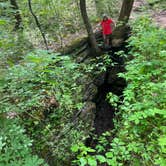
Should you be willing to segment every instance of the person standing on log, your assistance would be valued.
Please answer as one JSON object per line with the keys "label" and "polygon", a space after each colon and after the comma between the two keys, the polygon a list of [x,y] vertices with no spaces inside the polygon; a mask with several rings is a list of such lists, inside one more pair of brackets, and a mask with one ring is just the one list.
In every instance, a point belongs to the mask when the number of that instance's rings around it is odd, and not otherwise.
{"label": "person standing on log", "polygon": [[105,47],[109,47],[110,45],[110,38],[112,33],[113,27],[115,24],[112,19],[111,19],[107,17],[109,16],[105,15],[104,14],[103,19],[100,24],[102,28],[102,32],[103,36],[104,44]]}

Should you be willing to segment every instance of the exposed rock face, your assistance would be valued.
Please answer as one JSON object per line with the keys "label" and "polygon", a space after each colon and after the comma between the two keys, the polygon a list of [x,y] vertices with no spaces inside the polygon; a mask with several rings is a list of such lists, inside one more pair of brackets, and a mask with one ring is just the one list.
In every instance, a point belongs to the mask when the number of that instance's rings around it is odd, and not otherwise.
{"label": "exposed rock face", "polygon": [[[120,72],[124,72],[124,66],[119,64],[108,68],[107,71],[91,77],[91,79],[84,80],[85,85],[84,96],[84,101],[86,101],[84,108],[82,110],[80,117],[83,118],[84,123],[87,124],[86,130],[90,132],[93,127],[95,128],[95,133],[99,135],[108,130],[110,130],[114,128],[113,121],[115,110],[108,102],[106,99],[107,93],[111,92],[119,96],[121,96],[123,90],[126,85],[126,83],[124,79],[118,77],[118,73]],[[114,60],[119,61],[118,57],[117,56]]]}
{"label": "exposed rock face", "polygon": [[129,36],[131,30],[129,26],[127,25],[123,25],[125,26],[120,26],[116,28],[113,32],[112,37],[112,47],[121,47],[124,43],[125,41]]}
{"label": "exposed rock face", "polygon": [[97,86],[92,83],[88,85],[85,89],[85,91],[83,99],[85,101],[91,101],[95,98],[98,91],[98,90]]}
{"label": "exposed rock face", "polygon": [[113,39],[112,42],[112,46],[115,47],[119,47],[119,45],[123,45],[121,44],[125,41],[124,40],[120,38],[121,39]]}
{"label": "exposed rock face", "polygon": [[77,55],[76,53],[77,58],[76,56],[76,61],[79,63],[84,61],[87,57],[89,54],[89,50],[86,49],[82,51],[81,52],[77,57]]}
{"label": "exposed rock face", "polygon": [[[118,95],[120,94],[120,96],[123,88],[124,88],[125,84],[121,79],[119,79],[117,74],[122,71],[123,73],[123,66],[121,69],[120,65],[116,65],[113,67],[108,67],[106,71],[99,74],[94,73],[88,74],[85,76],[79,79],[78,82],[82,85],[84,85],[83,92],[83,102],[85,102],[83,109],[78,112],[77,117],[83,121],[84,125],[84,131],[88,136],[88,132],[90,134],[92,128],[95,127],[96,131],[97,134],[101,134],[103,132],[113,128],[113,123],[114,109],[106,100],[106,96],[110,91]],[[92,57],[94,57],[91,53],[88,38],[86,38],[81,41],[75,43],[74,48],[70,46],[70,49],[68,49],[67,53],[72,55],[75,60],[79,63],[89,64],[91,61]],[[124,45],[125,39],[127,39],[129,34],[130,29],[127,25],[122,27],[116,28],[113,34],[112,43],[112,50],[107,50],[110,55],[110,57],[114,62],[119,63],[118,61],[118,57],[114,56],[114,52],[118,51],[122,49],[121,46]],[[101,32],[97,33],[96,32],[96,37],[97,41],[101,41],[102,40],[102,36]],[[118,88],[119,84],[122,87]],[[103,49],[103,54],[105,53]]]}
{"label": "exposed rock face", "polygon": [[94,125],[94,123],[96,108],[96,104],[93,102],[89,101],[87,102],[86,102],[84,107],[81,112],[80,117],[82,120],[90,125],[91,126],[89,126],[91,130]]}

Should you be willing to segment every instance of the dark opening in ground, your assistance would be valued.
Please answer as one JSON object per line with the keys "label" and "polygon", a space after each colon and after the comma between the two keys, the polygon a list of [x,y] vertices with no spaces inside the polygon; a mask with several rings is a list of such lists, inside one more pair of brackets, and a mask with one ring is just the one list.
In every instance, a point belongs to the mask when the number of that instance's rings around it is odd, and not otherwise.
{"label": "dark opening in ground", "polygon": [[110,92],[114,93],[122,99],[122,95],[123,91],[126,86],[126,82],[123,78],[119,78],[118,75],[118,73],[126,71],[125,70],[124,63],[124,59],[120,57],[119,57],[114,53],[120,50],[124,50],[126,53],[127,51],[125,47],[124,48],[116,49],[113,50],[113,49],[109,52],[108,53],[113,62],[116,62],[116,65],[107,69],[107,73],[106,74],[104,83],[99,87],[98,88],[98,93],[95,101],[94,101],[96,104],[96,115],[94,123],[95,133],[95,134],[100,135],[104,132],[110,130],[114,128],[113,119],[115,114],[115,110],[113,106],[112,107],[106,99],[107,94]]}
{"label": "dark opening in ground", "polygon": [[102,86],[98,88],[98,94],[96,100],[96,115],[94,123],[95,133],[95,134],[99,135],[106,131],[110,130],[114,128],[113,119],[115,114],[115,110],[113,106],[112,107],[106,99],[107,94],[110,92],[111,92],[119,96],[123,96],[122,95],[123,90],[126,85],[125,81],[122,79],[118,78],[115,82],[111,84],[107,83],[107,79],[106,82]]}

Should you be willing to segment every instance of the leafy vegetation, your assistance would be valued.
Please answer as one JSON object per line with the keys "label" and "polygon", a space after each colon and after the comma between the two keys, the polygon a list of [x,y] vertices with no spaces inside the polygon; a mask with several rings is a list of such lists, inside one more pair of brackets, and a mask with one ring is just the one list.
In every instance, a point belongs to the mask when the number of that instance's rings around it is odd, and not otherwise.
{"label": "leafy vegetation", "polygon": [[94,149],[89,148],[84,145],[80,144],[73,146],[72,151],[78,153],[77,160],[73,160],[79,165],[97,165],[100,163],[106,163],[111,166],[120,165],[158,165],[164,166],[166,163],[166,148],[166,141],[165,137],[166,133],[166,116],[165,111],[166,107],[165,102],[166,97],[164,90],[166,86],[164,70],[166,70],[165,62],[166,54],[165,50],[166,48],[166,33],[164,29],[159,29],[150,23],[150,20],[146,18],[142,18],[133,24],[133,36],[129,40],[129,46],[131,49],[128,56],[132,56],[132,59],[126,63],[126,73],[120,73],[119,76],[125,78],[128,83],[127,87],[123,93],[124,98],[123,101],[118,101],[118,97],[110,92],[107,97],[110,102],[117,107],[117,102],[121,103],[115,119],[115,138],[111,139],[112,132],[108,133],[109,137],[103,136],[99,138],[98,143]]}
{"label": "leafy vegetation", "polygon": [[[116,111],[114,122],[115,127],[112,131],[108,131],[99,136],[92,134],[92,124],[94,112],[92,116],[86,112],[84,113],[87,102],[84,98],[85,91],[91,91],[86,85],[88,81],[93,85],[94,78],[102,73],[107,74],[107,69],[112,68],[117,65],[110,57],[109,53],[105,53],[98,57],[87,57],[84,63],[76,63],[77,55],[64,55],[63,50],[65,46],[76,41],[85,36],[85,31],[81,17],[78,0],[36,0],[32,1],[32,7],[34,12],[39,20],[42,29],[48,41],[49,51],[44,50],[43,43],[38,29],[33,17],[29,11],[27,1],[23,0],[22,1],[12,0],[11,1],[1,0],[0,5],[0,12],[1,16],[0,21],[0,166],[42,166],[53,165],[57,166],[68,165],[94,166],[101,165],[119,166],[124,165],[142,166],[166,165],[166,114],[165,75],[166,67],[165,63],[166,57],[166,33],[164,29],[159,28],[152,24],[150,20],[143,17],[136,21],[131,25],[132,29],[132,34],[128,41],[128,53],[122,50],[114,55],[126,59],[126,73],[119,73],[119,77],[124,78],[128,84],[122,96],[118,96],[111,92],[108,93],[106,99]],[[87,9],[90,20],[95,27],[104,13],[110,15],[116,20],[121,2],[120,0],[113,1],[107,0],[99,1],[87,1]],[[151,9],[165,9],[165,2],[162,0],[147,0]],[[92,135],[93,145],[89,146],[86,144],[88,136]],[[16,1],[18,9],[14,8],[10,3]],[[15,28],[17,21],[20,21],[21,28]],[[16,19],[19,12],[22,21]],[[84,47],[82,51],[79,56],[84,54]],[[92,89],[93,94],[98,90]],[[145,11],[146,6],[141,9]]]}
{"label": "leafy vegetation", "polygon": [[24,165],[27,166],[36,166],[41,165],[41,164],[46,166],[43,159],[39,159],[36,155],[32,155],[31,153],[32,139],[31,141],[25,133],[25,130],[19,125],[18,124],[15,120],[10,120],[12,119],[4,120],[1,116],[0,121],[1,119],[0,128],[0,165],[5,166],[11,166],[9,165],[18,166]]}
{"label": "leafy vegetation", "polygon": [[[46,155],[44,153],[48,153],[48,148],[54,147],[57,141],[61,147],[60,141],[64,143],[65,139],[59,138],[62,140],[57,140],[58,138],[52,140],[54,136],[58,134],[59,132],[63,133],[66,129],[66,124],[70,124],[69,120],[73,114],[73,110],[77,110],[81,109],[82,105],[81,98],[81,87],[75,82],[81,75],[76,64],[67,56],[63,56],[58,54],[54,54],[48,55],[47,52],[41,51],[40,50],[35,52],[30,53],[17,65],[15,65],[8,69],[3,80],[0,81],[2,82],[1,89],[1,94],[4,94],[1,98],[1,115],[11,117],[14,113],[14,117],[18,117],[18,121],[25,127],[27,133],[31,138],[35,147],[33,148],[36,153],[40,153],[40,155]],[[70,132],[72,141],[79,139],[82,136],[80,135],[73,137]],[[69,142],[65,142],[65,147],[69,146]],[[76,130],[73,130],[73,134],[75,134]],[[60,148],[57,152],[60,153]]]}

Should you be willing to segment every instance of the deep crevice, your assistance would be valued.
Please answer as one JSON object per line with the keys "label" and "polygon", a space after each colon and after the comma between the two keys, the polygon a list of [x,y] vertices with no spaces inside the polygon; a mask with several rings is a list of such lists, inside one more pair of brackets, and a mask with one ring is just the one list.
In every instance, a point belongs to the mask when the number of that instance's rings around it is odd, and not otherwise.
{"label": "deep crevice", "polygon": [[115,56],[115,52],[119,51],[120,50],[124,50],[126,53],[127,51],[125,47],[121,48],[112,50],[109,54],[112,60],[118,64],[116,65],[108,68],[106,74],[104,82],[101,86],[98,87],[98,93],[94,101],[96,104],[96,112],[95,116],[94,125],[95,130],[94,133],[98,135],[100,135],[104,132],[110,130],[112,130],[114,127],[113,118],[114,120],[115,112],[115,108],[109,104],[109,103],[106,99],[107,94],[110,92],[114,93],[122,99],[122,97],[123,91],[126,86],[126,82],[123,78],[119,78],[118,75],[119,72],[123,72],[125,71],[124,64],[124,59],[120,57]]}
{"label": "deep crevice", "polygon": [[107,94],[110,92],[111,92],[117,95],[118,96],[122,96],[122,93],[126,85],[126,84],[125,80],[121,78],[117,78],[112,84],[108,83],[108,79],[105,80],[104,84],[103,84],[99,87],[98,88],[98,92],[95,103],[96,103],[96,112],[94,124],[95,131],[96,132],[94,133],[99,135],[106,131],[111,130],[114,128],[113,120],[115,113],[115,108],[109,104],[109,103],[106,99]]}
{"label": "deep crevice", "polygon": [[113,107],[110,105],[106,99],[106,96],[109,91],[110,93],[110,88],[109,84],[104,84],[98,88],[98,93],[96,101],[96,112],[94,124],[95,132],[95,134],[99,134],[99,135],[106,131],[114,128],[113,122],[114,112],[115,111]]}

